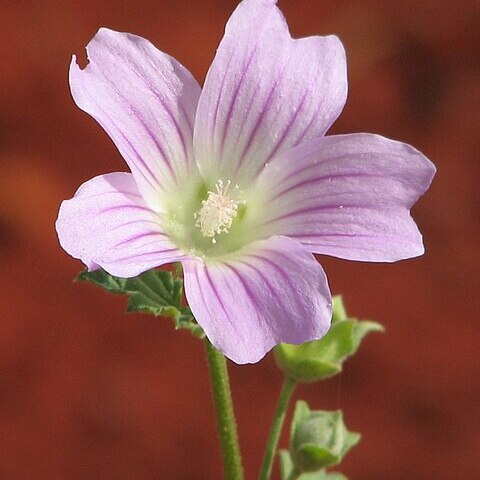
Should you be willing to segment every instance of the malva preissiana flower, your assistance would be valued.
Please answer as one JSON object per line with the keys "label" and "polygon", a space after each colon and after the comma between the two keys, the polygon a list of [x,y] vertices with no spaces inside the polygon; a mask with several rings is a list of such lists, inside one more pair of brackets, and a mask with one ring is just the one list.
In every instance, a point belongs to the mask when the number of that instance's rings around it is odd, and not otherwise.
{"label": "malva preissiana flower", "polygon": [[331,296],[324,271],[312,254],[324,254],[351,260],[390,262],[423,254],[422,238],[408,210],[429,186],[435,171],[430,161],[412,147],[374,134],[324,135],[343,109],[347,96],[346,51],[336,36],[293,39],[275,0],[243,0],[232,15],[202,88],[182,65],[141,37],[101,28],[87,47],[89,64],[82,70],[73,58],[69,73],[72,96],[79,107],[96,119],[107,132],[127,163],[131,173],[110,173],[93,178],[80,187],[73,198],[62,203],[56,226],[61,245],[71,256],[81,259],[91,271],[101,267],[114,276],[130,277],[171,262],[182,262],[184,269],[185,294],[193,314],[213,345],[238,364],[258,361],[279,342],[297,344],[322,337],[330,327]]}

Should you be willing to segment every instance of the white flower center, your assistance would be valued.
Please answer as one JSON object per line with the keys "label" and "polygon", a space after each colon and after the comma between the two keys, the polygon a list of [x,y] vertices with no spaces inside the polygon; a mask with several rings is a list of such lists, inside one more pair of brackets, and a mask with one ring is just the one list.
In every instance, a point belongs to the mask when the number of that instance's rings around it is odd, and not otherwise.
{"label": "white flower center", "polygon": [[207,199],[202,201],[202,207],[194,215],[196,221],[196,225],[201,231],[203,236],[212,238],[212,243],[216,243],[215,236],[224,233],[228,233],[233,221],[237,215],[238,211],[238,206],[241,202],[233,200],[228,194],[229,187],[231,182],[229,181],[224,185],[222,180],[218,180],[215,186],[216,192],[209,191]]}

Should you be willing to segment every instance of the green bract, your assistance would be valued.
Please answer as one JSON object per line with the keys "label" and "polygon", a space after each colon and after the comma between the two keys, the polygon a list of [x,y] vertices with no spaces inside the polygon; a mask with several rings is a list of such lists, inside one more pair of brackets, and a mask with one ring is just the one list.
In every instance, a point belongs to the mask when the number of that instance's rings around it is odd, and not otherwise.
{"label": "green bract", "polygon": [[339,463],[350,449],[360,441],[360,434],[350,432],[346,429],[341,411],[330,412],[326,411],[311,411],[306,402],[298,401],[296,407],[292,421],[290,443],[290,455],[295,469],[300,472],[314,472]]}
{"label": "green bract", "polygon": [[359,321],[354,318],[348,318],[341,297],[337,296],[333,298],[333,307],[332,324],[329,331],[323,338],[299,345],[281,344],[274,349],[275,360],[278,366],[287,376],[304,383],[313,382],[333,376],[342,370],[343,362],[355,353],[366,334],[370,332],[384,330],[380,324],[370,321]]}
{"label": "green bract", "polygon": [[174,320],[176,329],[190,329],[195,336],[203,336],[202,330],[195,321],[188,307],[182,306],[181,302],[182,296],[182,280],[168,271],[158,270],[150,270],[145,273],[133,278],[121,278],[109,274],[101,269],[92,272],[84,271],[77,276],[77,281],[86,281],[94,284],[112,293],[125,295],[129,296],[127,312],[140,312],[152,314],[156,316],[170,317]]}

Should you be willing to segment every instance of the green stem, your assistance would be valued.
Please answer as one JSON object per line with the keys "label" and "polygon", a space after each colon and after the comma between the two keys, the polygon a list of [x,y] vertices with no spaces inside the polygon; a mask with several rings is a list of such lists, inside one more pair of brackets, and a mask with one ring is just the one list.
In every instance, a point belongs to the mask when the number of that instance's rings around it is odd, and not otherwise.
{"label": "green stem", "polygon": [[279,440],[287,409],[291,398],[297,384],[297,382],[290,378],[286,377],[282,386],[273,421],[272,426],[270,431],[259,477],[259,480],[268,480],[271,474],[273,462],[277,449]]}
{"label": "green stem", "polygon": [[217,426],[220,438],[220,442],[226,478],[228,480],[243,480],[244,476],[238,439],[237,430],[229,381],[227,366],[225,357],[205,338],[207,358],[212,385],[217,421]]}

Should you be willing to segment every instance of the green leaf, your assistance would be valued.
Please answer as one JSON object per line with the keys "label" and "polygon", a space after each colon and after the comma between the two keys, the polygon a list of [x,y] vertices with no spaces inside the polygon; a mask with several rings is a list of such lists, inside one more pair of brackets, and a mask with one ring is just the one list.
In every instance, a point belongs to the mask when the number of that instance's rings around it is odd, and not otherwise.
{"label": "green leaf", "polygon": [[78,274],[75,280],[78,281],[87,281],[92,283],[103,288],[108,291],[114,293],[119,294],[124,292],[124,286],[127,279],[123,278],[117,277],[112,276],[103,270],[99,269],[92,272],[85,270]]}
{"label": "green leaf", "polygon": [[193,317],[189,308],[181,305],[183,283],[182,280],[168,271],[152,269],[134,278],[122,278],[111,275],[100,269],[92,272],[84,271],[77,276],[76,280],[90,282],[113,294],[119,294],[128,296],[127,312],[141,312],[159,316],[169,317],[174,319],[176,329],[184,328],[190,330],[197,336],[201,336],[203,333]]}
{"label": "green leaf", "polygon": [[328,332],[323,338],[299,345],[279,344],[274,350],[275,359],[278,367],[284,371],[286,375],[303,383],[313,382],[333,376],[342,371],[343,365],[346,359],[356,353],[363,339],[368,333],[376,331],[383,331],[383,327],[378,323],[370,321],[359,321],[354,318],[347,318],[341,297],[337,296],[333,298],[333,315],[332,324]]}
{"label": "green leaf", "polygon": [[318,410],[312,412],[305,401],[298,401],[295,410],[292,420],[290,439],[290,454],[293,466],[298,472],[314,472],[340,463],[348,451],[360,441],[360,434],[348,431],[343,421],[343,415],[340,410],[332,412]]}

